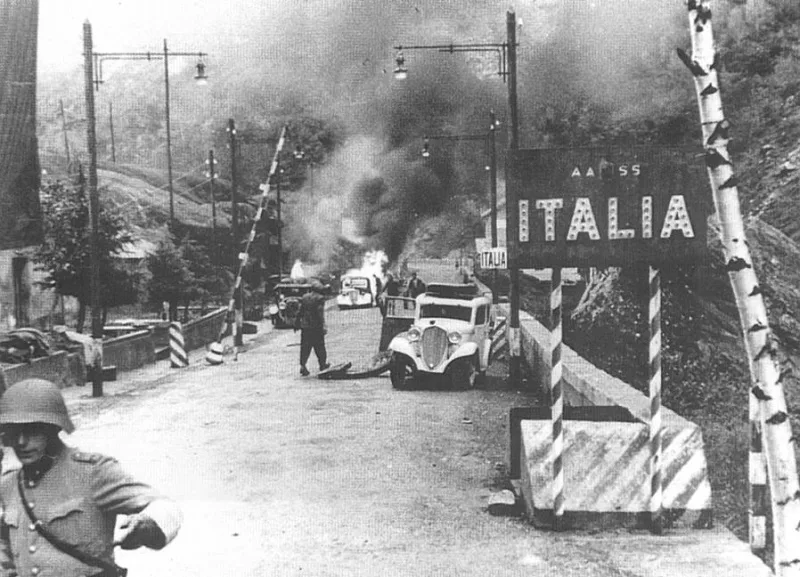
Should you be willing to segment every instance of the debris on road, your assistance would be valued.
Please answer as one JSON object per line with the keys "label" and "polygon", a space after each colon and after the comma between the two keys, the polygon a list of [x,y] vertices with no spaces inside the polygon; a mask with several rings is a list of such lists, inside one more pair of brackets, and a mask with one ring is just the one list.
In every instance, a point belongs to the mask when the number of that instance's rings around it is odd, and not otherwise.
{"label": "debris on road", "polygon": [[519,508],[517,504],[517,500],[515,495],[511,490],[505,489],[495,493],[489,497],[488,510],[491,515],[498,516],[519,516]]}

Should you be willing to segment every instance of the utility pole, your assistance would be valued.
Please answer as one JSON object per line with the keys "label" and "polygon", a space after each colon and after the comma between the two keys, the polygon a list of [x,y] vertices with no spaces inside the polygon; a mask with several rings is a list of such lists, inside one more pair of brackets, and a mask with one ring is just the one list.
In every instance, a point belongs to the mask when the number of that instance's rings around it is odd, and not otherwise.
{"label": "utility pole", "polygon": [[[496,147],[496,118],[495,113],[492,109],[490,112],[490,136],[489,140],[490,148],[490,160],[491,202],[491,245],[494,249],[498,246],[497,217],[497,170]],[[498,289],[498,273],[497,269],[492,269],[492,282],[493,304],[498,304],[499,300]]]}
{"label": "utility pole", "polygon": [[112,162],[116,164],[115,145],[115,140],[113,120],[113,107],[111,102],[109,102],[109,122],[111,143],[112,157]]}
{"label": "utility pole", "polygon": [[[509,258],[510,288],[509,357],[509,379],[512,384],[519,384],[521,380],[521,351],[520,328],[520,273],[518,265],[518,238],[513,234],[507,234],[507,243]],[[516,44],[516,25],[515,12],[511,8],[507,13],[508,87],[508,104],[510,117],[509,128],[509,149],[513,151],[519,149],[518,136],[517,79]],[[507,220],[509,214],[518,209],[506,202]],[[506,230],[515,231],[516,227],[510,227]]]}
{"label": "utility pole", "polygon": [[281,182],[281,174],[282,170],[278,163],[275,175],[276,179],[276,192],[277,214],[278,257],[277,261],[279,280],[282,276],[283,258],[283,247],[282,230],[283,226],[282,217]]}
{"label": "utility pole", "polygon": [[168,52],[167,41],[165,38],[163,42],[164,58],[165,88],[165,111],[166,123],[167,155],[168,184],[169,200],[169,214],[170,218],[169,223],[170,230],[174,232],[174,203],[173,180],[172,169],[171,146],[170,106],[169,79],[169,69],[168,65],[169,59]]}
{"label": "utility pole", "polygon": [[[235,275],[239,265],[239,238],[238,221],[237,192],[236,143],[236,134],[235,123],[233,119],[229,119],[228,127],[229,137],[229,144],[231,159],[231,188],[232,246],[234,253],[233,268]],[[235,318],[234,337],[234,345],[239,346],[243,345],[243,337],[242,333],[243,319],[243,294],[241,281],[235,291],[235,303],[234,314]]]}
{"label": "utility pole", "polygon": [[70,159],[70,153],[67,128],[64,110],[63,103],[63,99],[59,99],[60,114],[62,121],[62,129],[64,140],[66,159],[67,170],[69,173]]}
{"label": "utility pole", "polygon": [[212,209],[212,245],[213,249],[212,253],[215,265],[219,262],[216,225],[216,209],[215,190],[214,188],[216,175],[214,153],[212,148],[209,152],[209,156],[207,161],[209,168],[206,175],[210,180],[210,193]]}
{"label": "utility pole", "polygon": [[90,23],[87,19],[83,25],[85,80],[85,90],[87,125],[87,145],[89,157],[89,173],[88,178],[91,232],[90,259],[91,263],[90,278],[90,300],[92,323],[92,338],[95,348],[99,353],[95,356],[92,368],[93,397],[103,396],[102,351],[103,330],[100,300],[100,264],[99,241],[99,201],[97,167],[95,104],[93,86],[92,32]]}

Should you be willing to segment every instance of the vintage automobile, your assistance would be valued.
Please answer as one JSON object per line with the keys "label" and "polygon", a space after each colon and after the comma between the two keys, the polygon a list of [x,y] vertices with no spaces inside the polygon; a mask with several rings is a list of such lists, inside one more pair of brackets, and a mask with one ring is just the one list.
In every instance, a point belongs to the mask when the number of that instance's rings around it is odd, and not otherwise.
{"label": "vintage automobile", "polygon": [[290,328],[294,326],[295,319],[299,311],[301,298],[306,293],[312,290],[312,285],[306,280],[283,279],[273,287],[274,302],[269,305],[269,312],[273,326],[277,328]]}
{"label": "vintage automobile", "polygon": [[336,299],[338,308],[341,309],[365,307],[372,307],[377,303],[373,291],[373,281],[369,277],[363,276],[344,276],[341,281],[341,287]]}
{"label": "vintage automobile", "polygon": [[408,330],[393,337],[388,347],[392,354],[390,364],[390,376],[393,387],[397,389],[407,388],[410,382],[421,377],[445,377],[453,389],[472,388],[484,376],[490,361],[492,319],[492,303],[490,297],[480,293],[476,284],[429,284],[426,292],[417,297],[413,324]]}

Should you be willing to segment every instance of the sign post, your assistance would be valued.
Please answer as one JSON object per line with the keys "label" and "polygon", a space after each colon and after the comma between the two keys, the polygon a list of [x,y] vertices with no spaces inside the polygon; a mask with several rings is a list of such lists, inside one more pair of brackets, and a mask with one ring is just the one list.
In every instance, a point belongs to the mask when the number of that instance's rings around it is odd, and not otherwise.
{"label": "sign post", "polygon": [[666,264],[691,264],[705,261],[708,205],[703,167],[697,162],[703,155],[680,149],[641,147],[604,147],[597,148],[511,150],[507,159],[508,221],[509,237],[516,240],[515,262],[521,268],[551,268],[551,371],[550,388],[552,425],[554,529],[562,528],[565,509],[563,462],[562,329],[561,267],[627,266],[646,263],[650,271],[649,333],[650,421],[650,497],[651,531],[660,534],[662,501],[661,448],[660,285],[659,266]]}

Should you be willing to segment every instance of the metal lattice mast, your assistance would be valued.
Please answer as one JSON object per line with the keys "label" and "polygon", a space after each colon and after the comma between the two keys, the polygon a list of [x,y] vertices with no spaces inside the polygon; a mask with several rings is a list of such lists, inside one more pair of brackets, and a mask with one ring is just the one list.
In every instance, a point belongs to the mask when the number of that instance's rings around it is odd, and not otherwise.
{"label": "metal lattice mast", "polygon": [[800,576],[800,488],[790,423],[777,358],[777,346],[769,327],[767,313],[747,243],[735,176],[727,147],[729,123],[724,116],[717,74],[717,57],[713,41],[710,2],[706,0],[688,0],[688,11],[692,45],[692,56],[678,49],[678,55],[694,76],[701,122],[706,163],[718,218],[726,266],[738,309],[753,381],[751,393],[758,401],[764,451],[767,460],[772,509],[774,548],[774,573],[779,576]]}

